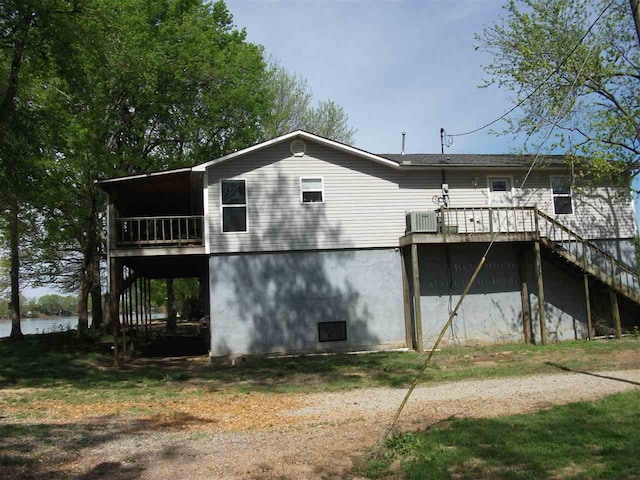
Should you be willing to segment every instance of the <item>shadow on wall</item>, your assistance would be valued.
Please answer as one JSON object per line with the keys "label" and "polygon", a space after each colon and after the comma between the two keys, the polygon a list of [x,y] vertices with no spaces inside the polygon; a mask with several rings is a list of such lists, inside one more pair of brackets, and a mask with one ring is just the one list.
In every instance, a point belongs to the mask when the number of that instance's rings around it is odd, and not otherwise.
{"label": "shadow on wall", "polygon": [[[513,244],[495,244],[489,254],[486,263],[464,301],[446,337],[451,341],[518,341],[523,335],[520,287],[517,250]],[[460,244],[458,245],[430,245],[425,248],[420,248],[420,284],[424,336],[427,341],[437,334],[462,294],[487,247],[487,244]]]}
{"label": "shadow on wall", "polygon": [[[542,248],[542,265],[545,299],[545,310],[547,337],[549,342],[587,338],[586,308],[582,275],[576,270],[575,272],[552,255],[544,248]],[[537,280],[535,274],[533,251],[533,247],[527,243],[527,273],[530,301],[533,332],[535,336],[535,341],[540,343],[540,331]]]}
{"label": "shadow on wall", "polygon": [[[634,237],[636,229],[634,225],[636,220],[629,206],[632,200],[630,192],[622,192],[615,188],[603,187],[594,192],[586,192],[582,195],[579,189],[575,198],[575,209],[580,212],[579,218],[576,218],[571,226],[587,238],[616,239]],[[625,249],[620,242],[612,242],[606,245],[598,243],[598,246],[619,260],[634,268],[636,267],[636,262],[634,249]],[[581,228],[577,227],[577,223]]]}
{"label": "shadow on wall", "polygon": [[[369,300],[362,297],[360,285],[354,285],[348,269],[350,264],[358,261],[357,254],[351,251],[297,252],[292,250],[303,245],[306,250],[318,248],[320,236],[338,243],[341,239],[341,226],[329,224],[325,212],[326,203],[310,204],[303,218],[291,219],[286,206],[292,190],[300,191],[298,176],[287,176],[279,169],[276,181],[271,178],[251,182],[248,186],[248,197],[253,205],[260,205],[262,218],[250,220],[261,228],[249,229],[249,251],[263,251],[265,245],[278,245],[281,252],[236,254],[214,257],[211,274],[212,301],[216,305],[212,322],[213,343],[212,354],[255,353],[306,351],[322,349],[343,349],[347,346],[362,346],[379,344],[379,338],[371,332],[367,324],[372,314],[367,304]],[[346,321],[348,341],[318,343],[318,322]],[[388,281],[399,282],[394,277]]]}

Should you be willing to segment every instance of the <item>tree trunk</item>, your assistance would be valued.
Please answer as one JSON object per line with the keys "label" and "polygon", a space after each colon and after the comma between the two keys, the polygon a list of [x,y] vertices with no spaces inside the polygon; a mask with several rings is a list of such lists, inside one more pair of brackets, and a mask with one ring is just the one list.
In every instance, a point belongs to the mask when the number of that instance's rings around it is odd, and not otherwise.
{"label": "tree trunk", "polygon": [[167,295],[167,316],[166,331],[172,333],[176,333],[177,321],[177,311],[175,301],[175,295],[173,283],[173,279],[166,279]]}
{"label": "tree trunk", "polygon": [[92,310],[92,328],[99,329],[103,326],[103,315],[102,298],[101,287],[100,264],[100,258],[97,251],[93,258],[92,269],[93,276],[91,288]]}
{"label": "tree trunk", "polygon": [[[9,141],[9,132],[12,119],[16,109],[16,98],[18,94],[19,75],[26,45],[28,31],[34,18],[33,13],[22,19],[21,26],[16,36],[7,86],[0,102],[0,147],[4,147]],[[19,206],[17,194],[12,191],[7,195],[9,216],[11,299],[10,303],[12,326],[10,337],[15,339],[22,338],[20,308],[19,279],[20,260],[19,255]],[[6,175],[8,179],[15,179],[17,174],[17,160],[12,154],[6,160]]]}
{"label": "tree trunk", "polygon": [[10,232],[10,268],[11,290],[11,299],[10,304],[12,323],[10,337],[14,339],[19,339],[23,337],[21,327],[19,277],[19,221],[18,212],[19,208],[17,200],[14,194],[10,194],[9,228]]}
{"label": "tree trunk", "polygon": [[83,270],[81,273],[80,284],[78,294],[78,324],[77,329],[80,336],[86,336],[88,329],[88,299],[90,287],[90,279],[87,271]]}

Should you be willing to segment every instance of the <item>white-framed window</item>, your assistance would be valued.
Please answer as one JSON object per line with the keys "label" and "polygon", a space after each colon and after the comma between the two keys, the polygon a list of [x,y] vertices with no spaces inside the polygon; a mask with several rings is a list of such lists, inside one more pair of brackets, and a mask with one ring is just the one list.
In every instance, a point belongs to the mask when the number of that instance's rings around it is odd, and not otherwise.
{"label": "white-framed window", "polygon": [[509,183],[509,179],[505,178],[491,178],[490,181],[490,188],[492,192],[507,192],[511,190]]}
{"label": "white-framed window", "polygon": [[489,193],[489,206],[504,207],[513,205],[513,178],[510,176],[493,177],[489,176],[487,178],[487,182]]}
{"label": "white-framed window", "polygon": [[300,181],[301,199],[302,203],[323,203],[324,201],[323,181],[322,177],[301,177]]}
{"label": "white-framed window", "polygon": [[221,208],[222,212],[221,216],[222,228],[222,233],[233,232],[247,232],[247,197],[246,180],[242,179],[236,180],[220,180],[221,202]]}
{"label": "white-framed window", "polygon": [[573,214],[572,194],[571,187],[571,182],[569,176],[551,176],[551,187],[553,200],[554,212],[556,214]]}

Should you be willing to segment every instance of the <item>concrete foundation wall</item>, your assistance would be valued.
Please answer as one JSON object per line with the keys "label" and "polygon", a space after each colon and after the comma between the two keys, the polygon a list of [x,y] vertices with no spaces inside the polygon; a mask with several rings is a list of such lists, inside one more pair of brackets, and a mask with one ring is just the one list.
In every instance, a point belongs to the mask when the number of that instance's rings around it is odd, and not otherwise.
{"label": "concrete foundation wall", "polygon": [[[534,268],[532,243],[518,243],[504,244],[498,243],[493,246],[487,258],[487,262],[465,300],[444,339],[443,344],[474,344],[524,341],[523,313],[519,259],[523,258],[523,274],[527,282],[530,301],[530,317],[535,341],[540,342],[537,285]],[[423,342],[427,347],[432,345],[471,277],[486,248],[486,244],[459,244],[455,245],[423,245],[419,246],[421,308],[423,331]],[[586,309],[581,277],[565,272],[554,263],[543,260],[543,271],[546,300],[546,322],[549,341],[586,338]],[[449,274],[448,262],[452,266]]]}
{"label": "concrete foundation wall", "polygon": [[[584,286],[582,274],[570,271],[568,265],[558,261],[549,261],[543,258],[542,265],[545,299],[546,328],[548,341],[552,342],[565,340],[584,339],[588,337]],[[535,342],[540,344],[540,330],[538,292],[531,246],[526,246],[529,251],[527,257],[527,274],[530,296],[531,315]]]}
{"label": "concrete foundation wall", "polygon": [[[396,249],[351,250],[213,256],[209,258],[212,347],[211,356],[254,354],[277,352],[343,351],[381,347],[405,347],[405,334],[400,255]],[[318,322],[346,321],[347,341],[318,342]]]}
{"label": "concrete foundation wall", "polygon": [[633,268],[637,268],[635,244],[634,239],[630,238],[631,239],[594,239],[590,241],[603,250],[611,255],[619,261]]}
{"label": "concrete foundation wall", "polygon": [[[475,284],[466,298],[443,341],[444,344],[492,343],[523,340],[522,313],[517,256],[512,244],[495,244],[486,263]],[[464,245],[423,245],[419,246],[421,308],[423,332],[423,340],[426,346],[432,345],[461,295],[486,249],[485,244],[466,244]]]}

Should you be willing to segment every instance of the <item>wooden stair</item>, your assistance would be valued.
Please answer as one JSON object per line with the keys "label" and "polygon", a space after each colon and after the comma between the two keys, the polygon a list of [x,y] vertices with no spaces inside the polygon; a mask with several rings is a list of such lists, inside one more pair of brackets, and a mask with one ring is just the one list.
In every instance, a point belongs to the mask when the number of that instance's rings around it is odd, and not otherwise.
{"label": "wooden stair", "polygon": [[536,225],[540,238],[540,243],[546,248],[594,278],[606,285],[614,291],[623,295],[634,302],[640,305],[640,273],[622,263],[596,245],[586,240],[570,229],[544,213],[537,210]]}

